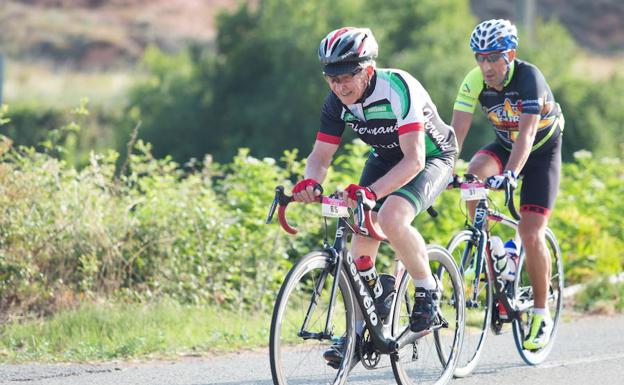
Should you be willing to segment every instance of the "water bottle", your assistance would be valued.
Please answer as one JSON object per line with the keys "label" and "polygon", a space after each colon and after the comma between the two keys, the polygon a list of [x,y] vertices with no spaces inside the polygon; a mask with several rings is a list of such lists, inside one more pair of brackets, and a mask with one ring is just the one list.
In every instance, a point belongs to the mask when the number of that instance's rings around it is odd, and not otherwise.
{"label": "water bottle", "polygon": [[506,242],[504,246],[507,258],[506,269],[502,273],[502,278],[506,280],[511,281],[515,280],[516,276],[517,266],[519,257],[517,247],[517,246],[512,238]]}
{"label": "water bottle", "polygon": [[491,236],[490,239],[491,251],[491,255],[493,259],[493,266],[495,271],[497,275],[501,275],[506,270],[507,264],[507,254],[503,243],[500,237],[496,236]]}
{"label": "water bottle", "polygon": [[355,259],[355,264],[360,276],[368,285],[370,289],[373,294],[374,299],[380,298],[383,292],[383,288],[381,283],[378,278],[378,275],[375,268],[374,263],[371,257],[366,255],[364,255]]}

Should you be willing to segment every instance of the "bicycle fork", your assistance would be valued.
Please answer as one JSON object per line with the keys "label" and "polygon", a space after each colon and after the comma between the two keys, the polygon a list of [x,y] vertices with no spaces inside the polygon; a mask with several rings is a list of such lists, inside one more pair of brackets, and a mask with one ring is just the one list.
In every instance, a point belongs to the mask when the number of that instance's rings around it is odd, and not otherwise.
{"label": "bicycle fork", "polygon": [[333,273],[334,278],[332,285],[326,321],[325,326],[323,331],[319,333],[308,332],[307,330],[311,314],[313,314],[326,281],[329,271],[324,271],[315,285],[310,303],[307,310],[305,317],[298,335],[304,339],[315,339],[320,340],[333,338],[333,330],[329,330],[333,316],[339,282],[340,272],[341,274],[342,257],[340,253],[336,253],[335,250],[331,248],[327,250],[331,255],[334,268]]}

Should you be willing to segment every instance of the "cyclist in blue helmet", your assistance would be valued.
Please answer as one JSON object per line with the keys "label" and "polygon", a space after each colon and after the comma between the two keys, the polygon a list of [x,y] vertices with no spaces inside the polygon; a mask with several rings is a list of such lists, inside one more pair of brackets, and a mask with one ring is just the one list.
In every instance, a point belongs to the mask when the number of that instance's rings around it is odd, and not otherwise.
{"label": "cyclist in blue helmet", "polygon": [[[518,40],[516,27],[508,20],[494,19],[484,21],[476,26],[470,38],[470,46],[474,53],[477,64],[467,75],[461,85],[455,102],[452,123],[457,135],[460,152],[469,129],[476,104],[480,103],[495,131],[496,140],[479,150],[470,161],[468,172],[476,175],[491,187],[502,188],[507,184],[515,185],[518,177],[523,176],[520,198],[520,210],[521,218],[518,229],[527,258],[527,269],[534,290],[535,306],[532,316],[531,330],[524,343],[524,347],[531,350],[540,349],[548,343],[553,328],[547,304],[548,287],[551,276],[551,261],[545,239],[545,232],[558,190],[560,175],[562,134],[564,126],[564,118],[543,75],[535,65],[516,59]],[[474,212],[474,204],[468,207]]]}

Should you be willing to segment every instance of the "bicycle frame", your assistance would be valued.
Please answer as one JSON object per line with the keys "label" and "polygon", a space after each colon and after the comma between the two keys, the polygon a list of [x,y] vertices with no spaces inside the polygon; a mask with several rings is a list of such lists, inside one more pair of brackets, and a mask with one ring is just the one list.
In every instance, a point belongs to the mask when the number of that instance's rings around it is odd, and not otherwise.
{"label": "bicycle frame", "polygon": [[[478,286],[485,260],[490,274],[488,284],[492,285],[494,297],[504,306],[510,320],[519,319],[520,315],[533,308],[533,299],[520,304],[515,301],[517,294],[513,285],[506,285],[505,281],[495,272],[493,267],[491,251],[488,245],[490,235],[487,225],[488,221],[498,222],[517,231],[520,217],[515,208],[513,197],[513,190],[509,186],[505,191],[505,198],[509,211],[514,218],[509,218],[498,211],[490,208],[486,197],[478,199],[472,224],[467,227],[472,233],[472,242],[477,248],[477,254],[474,263],[475,278],[472,283],[473,287],[472,297],[467,302],[467,307],[477,307]],[[522,246],[519,252],[518,266],[522,266],[526,257]],[[462,261],[468,258],[468,248],[462,257]],[[474,180],[472,175],[466,175],[466,180]],[[454,180],[453,187],[459,187],[459,183]]]}
{"label": "bicycle frame", "polygon": [[[473,287],[472,296],[466,306],[475,307],[477,302],[478,286],[480,278],[483,268],[487,268],[490,274],[488,274],[489,279],[488,284],[494,288],[494,298],[498,300],[505,308],[510,319],[515,318],[532,307],[532,303],[526,304],[520,308],[510,300],[511,293],[506,290],[505,286],[505,282],[494,270],[490,248],[488,246],[490,235],[487,226],[488,221],[492,221],[499,222],[517,231],[518,227],[518,221],[510,218],[495,210],[490,209],[488,203],[487,199],[480,199],[477,203],[473,223],[468,229],[473,232],[473,242],[477,248],[477,254],[473,261],[474,264],[475,278],[472,283]],[[521,250],[519,265],[523,262],[524,254]],[[469,257],[464,254],[462,259]],[[464,253],[468,253],[470,251],[465,249]],[[484,267],[484,260],[486,264]]]}
{"label": "bicycle frame", "polygon": [[[361,310],[368,328],[374,346],[380,353],[396,355],[401,348],[434,331],[441,326],[415,333],[406,327],[401,331],[396,339],[390,336],[392,322],[383,322],[376,311],[373,299],[366,284],[360,276],[352,256],[345,248],[347,233],[369,235],[382,241],[380,233],[373,229],[369,210],[364,209],[363,197],[359,196],[358,201],[358,224],[351,225],[344,217],[338,218],[334,241],[331,246],[327,245],[324,250],[331,256],[330,262],[333,269],[331,273],[335,278],[332,285],[330,301],[324,330],[319,333],[310,332],[306,330],[310,316],[315,308],[320,291],[324,284],[329,271],[325,271],[318,281],[311,298],[310,304],[298,335],[305,339],[333,339],[333,333],[329,328],[331,324],[337,293],[341,269],[346,269],[350,285],[357,303]],[[276,207],[279,203],[279,217],[281,226],[289,232],[296,233],[296,229],[287,224],[285,217],[285,208],[292,199],[284,194],[283,187],[278,186],[274,202],[267,218],[267,224],[272,217]],[[396,277],[397,286],[406,270],[398,269],[400,276]],[[362,227],[362,222],[366,222],[366,228]]]}

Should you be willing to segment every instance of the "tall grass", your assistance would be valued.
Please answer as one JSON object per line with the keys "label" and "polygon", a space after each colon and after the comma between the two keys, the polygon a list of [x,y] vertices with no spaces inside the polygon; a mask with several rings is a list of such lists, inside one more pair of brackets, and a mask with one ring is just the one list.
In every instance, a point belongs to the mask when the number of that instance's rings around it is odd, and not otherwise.
{"label": "tall grass", "polygon": [[6,70],[3,97],[5,102],[13,105],[20,104],[35,103],[46,108],[68,108],[74,106],[84,97],[96,102],[98,106],[109,110],[113,108],[121,109],[125,104],[129,90],[136,82],[147,77],[138,70],[129,69],[125,70],[82,72],[69,68],[55,67],[41,63],[33,63],[11,60],[6,60],[5,66]]}
{"label": "tall grass", "polygon": [[2,326],[0,337],[0,361],[8,362],[39,361],[79,361],[106,360],[131,357],[162,358],[183,355],[198,355],[216,351],[222,352],[267,345],[269,320],[267,315],[255,315],[251,317],[246,313],[232,312],[216,306],[184,306],[172,301],[160,301],[152,304],[112,304],[107,302],[85,304],[74,310],[62,312],[46,320],[40,320],[23,323],[13,322]]}

